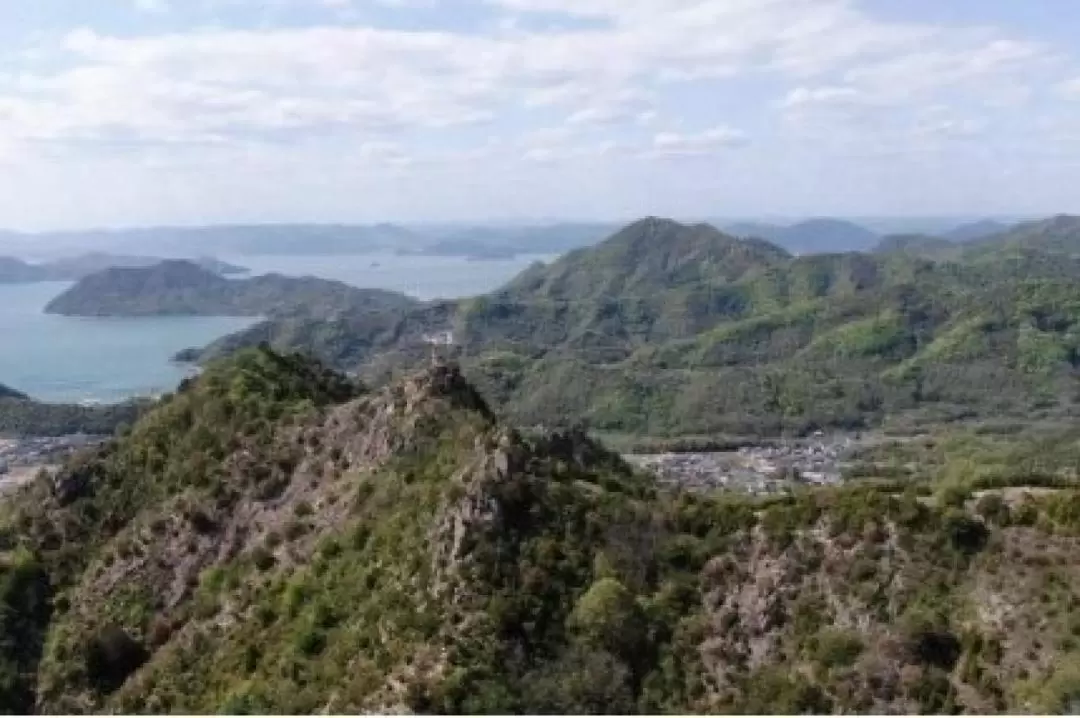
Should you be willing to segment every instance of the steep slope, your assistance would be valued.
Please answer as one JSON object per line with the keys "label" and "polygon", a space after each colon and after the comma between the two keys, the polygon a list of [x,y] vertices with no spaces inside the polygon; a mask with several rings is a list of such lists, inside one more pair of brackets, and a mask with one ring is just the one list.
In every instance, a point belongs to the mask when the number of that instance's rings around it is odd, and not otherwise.
{"label": "steep slope", "polygon": [[82,316],[209,315],[254,316],[302,311],[310,316],[324,316],[339,311],[363,311],[414,306],[414,302],[403,295],[387,291],[358,289],[339,282],[308,277],[296,278],[273,274],[238,280],[230,280],[188,261],[172,260],[147,268],[113,268],[85,277],[47,305],[46,313]]}
{"label": "steep slope", "polygon": [[1079,650],[1070,635],[1080,617],[1080,569],[1073,490],[1038,500],[944,504],[866,487],[817,492],[763,504],[728,496],[666,495],[579,432],[526,438],[494,419],[479,395],[452,367],[436,367],[371,395],[304,361],[257,349],[214,366],[139,422],[128,436],[24,491],[4,515],[6,556],[0,575],[5,640],[0,642],[1,706],[8,711],[208,713],[425,712],[452,713],[916,712],[1061,710],[1073,694]]}

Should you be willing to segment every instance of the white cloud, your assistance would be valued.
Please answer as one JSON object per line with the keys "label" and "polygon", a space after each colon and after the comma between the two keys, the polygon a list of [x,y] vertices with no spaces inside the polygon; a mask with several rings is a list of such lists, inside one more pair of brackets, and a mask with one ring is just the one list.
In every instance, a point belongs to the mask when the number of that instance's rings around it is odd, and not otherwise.
{"label": "white cloud", "polygon": [[168,0],[134,0],[135,9],[140,12],[153,13],[159,13],[169,11],[169,5]]}
{"label": "white cloud", "polygon": [[[513,163],[605,159],[635,156],[651,158],[708,154],[747,142],[747,136],[723,122],[752,131],[757,162],[755,172],[787,171],[790,148],[819,155],[897,147],[906,142],[939,143],[994,131],[1007,123],[971,121],[980,112],[1004,112],[1040,89],[1080,98],[1078,71],[1045,44],[989,27],[947,27],[880,19],[858,0],[481,0],[496,12],[482,20],[407,31],[364,25],[372,4],[431,7],[409,19],[444,20],[443,4],[432,0],[203,0],[199,3],[133,0],[144,11],[168,6],[173,33],[139,36],[103,28],[72,31],[60,41],[43,34],[0,74],[0,156],[6,164],[58,163],[66,153],[73,168],[86,153],[96,162],[111,151],[109,169],[152,160],[155,167],[212,165],[229,174],[244,162],[267,162],[292,177],[347,159],[373,171],[388,167],[411,172],[480,161]],[[266,25],[199,26],[184,14],[196,4],[210,14],[224,6],[261,16]],[[274,26],[273,19],[303,6],[323,8],[316,26]],[[558,24],[559,15],[586,21]],[[940,104],[949,112],[927,112]]]}
{"label": "white cloud", "polygon": [[857,100],[860,96],[859,91],[851,87],[827,86],[819,87],[798,87],[792,90],[781,102],[781,107],[792,108],[821,104],[845,104]]}
{"label": "white cloud", "polygon": [[697,133],[685,134],[674,132],[664,132],[656,134],[653,140],[653,149],[646,154],[653,156],[700,155],[713,153],[719,150],[746,144],[747,138],[744,133],[736,129],[724,126],[719,126]]}
{"label": "white cloud", "polygon": [[[122,134],[151,140],[340,128],[376,133],[401,128],[442,128],[488,120],[518,103],[528,108],[568,107],[570,124],[626,124],[654,109],[647,100],[650,85],[720,76],[755,67],[797,78],[844,72],[845,84],[807,83],[792,90],[784,104],[788,107],[891,96],[903,98],[938,88],[965,85],[980,91],[996,76],[1019,71],[1044,54],[1038,45],[981,34],[956,41],[930,27],[876,21],[844,0],[492,0],[493,4],[513,12],[545,11],[598,19],[608,24],[586,29],[482,35],[439,31],[406,32],[357,26],[259,30],[207,30],[148,37],[117,37],[86,30],[69,33],[64,44],[71,68],[50,73],[25,71],[12,88],[0,84],[0,96],[10,111],[0,122],[0,130],[16,137],[88,137]],[[162,5],[162,0],[139,0],[146,7]],[[343,7],[348,0],[319,0]]]}

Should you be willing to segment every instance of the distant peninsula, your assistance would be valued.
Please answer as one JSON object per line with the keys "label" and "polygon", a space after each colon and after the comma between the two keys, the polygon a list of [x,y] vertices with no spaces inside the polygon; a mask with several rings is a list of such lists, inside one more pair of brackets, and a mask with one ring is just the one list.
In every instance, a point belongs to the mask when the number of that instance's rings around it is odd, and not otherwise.
{"label": "distant peninsula", "polygon": [[298,313],[313,318],[329,316],[336,313],[409,308],[416,302],[403,294],[382,290],[360,289],[340,282],[309,277],[297,278],[273,274],[243,279],[228,279],[191,261],[170,260],[145,268],[110,268],[83,278],[47,305],[45,313],[72,316],[149,316],[178,315],[223,316],[279,316]]}
{"label": "distant peninsula", "polygon": [[[92,274],[112,268],[142,268],[151,267],[167,260],[159,257],[92,252],[77,256],[40,263],[32,263],[13,257],[0,257],[0,284],[32,283],[50,281],[76,281]],[[211,257],[201,257],[190,261],[206,270],[222,276],[240,275],[249,272],[246,268]]]}

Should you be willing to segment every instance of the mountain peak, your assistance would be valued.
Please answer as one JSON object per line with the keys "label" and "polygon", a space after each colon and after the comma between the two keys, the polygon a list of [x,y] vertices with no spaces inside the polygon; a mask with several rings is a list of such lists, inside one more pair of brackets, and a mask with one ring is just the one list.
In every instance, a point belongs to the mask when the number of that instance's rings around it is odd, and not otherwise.
{"label": "mountain peak", "polygon": [[473,411],[490,419],[493,415],[486,402],[475,387],[466,379],[459,365],[455,362],[439,362],[411,376],[398,386],[389,390],[392,395],[401,395],[405,400],[406,410],[429,400],[447,401],[454,408],[467,411]]}
{"label": "mountain peak", "polygon": [[775,265],[791,257],[784,250],[764,240],[734,238],[707,224],[688,225],[660,217],[646,217],[627,226],[596,246],[571,252],[550,266],[528,271],[508,286],[507,293],[523,297],[581,301],[603,297],[624,296],[642,297],[677,287],[711,282],[716,283],[731,282],[752,270]]}

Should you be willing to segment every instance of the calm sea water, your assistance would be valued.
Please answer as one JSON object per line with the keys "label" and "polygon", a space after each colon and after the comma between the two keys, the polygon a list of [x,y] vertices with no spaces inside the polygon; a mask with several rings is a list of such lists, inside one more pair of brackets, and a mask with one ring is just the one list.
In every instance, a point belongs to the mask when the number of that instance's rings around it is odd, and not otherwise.
{"label": "calm sea water", "polygon": [[390,254],[347,257],[319,256],[293,256],[287,257],[222,255],[221,259],[247,267],[255,274],[274,272],[297,276],[314,276],[341,281],[355,286],[399,291],[422,299],[457,298],[488,292],[506,283],[533,262],[554,260],[552,256],[523,256],[510,260],[484,261],[469,261],[461,258],[412,256],[404,257]]}
{"label": "calm sea water", "polygon": [[[142,318],[71,318],[43,314],[44,305],[67,287],[68,283],[43,283],[20,285],[0,285],[0,382],[41,400],[53,402],[113,401],[171,390],[191,369],[171,362],[170,357],[183,348],[204,345],[221,336],[248,326],[253,320],[234,318],[180,317]],[[273,271],[296,276],[307,275],[335,279],[358,286],[402,291],[424,299],[461,297],[485,292],[502,285],[533,261],[546,258],[527,257],[509,261],[473,262],[450,258],[381,256],[347,257],[222,257],[252,269],[255,275]]]}

